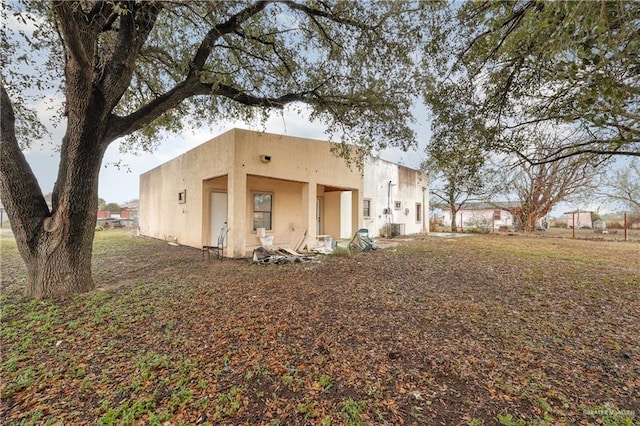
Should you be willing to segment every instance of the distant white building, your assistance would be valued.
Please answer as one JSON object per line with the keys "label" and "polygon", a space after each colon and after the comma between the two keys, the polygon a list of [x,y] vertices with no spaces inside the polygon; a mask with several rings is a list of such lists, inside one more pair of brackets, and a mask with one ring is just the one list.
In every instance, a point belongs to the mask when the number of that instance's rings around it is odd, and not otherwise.
{"label": "distant white building", "polygon": [[[457,226],[463,228],[493,228],[498,229],[501,227],[513,227],[517,223],[513,212],[520,207],[520,202],[473,202],[464,204],[462,208],[457,213],[455,219]],[[450,208],[442,207],[442,226],[450,227],[454,219]]]}
{"label": "distant white building", "polygon": [[573,210],[575,211],[566,212],[565,215],[567,218],[567,228],[582,229],[580,228],[593,229],[592,216],[592,211]]}

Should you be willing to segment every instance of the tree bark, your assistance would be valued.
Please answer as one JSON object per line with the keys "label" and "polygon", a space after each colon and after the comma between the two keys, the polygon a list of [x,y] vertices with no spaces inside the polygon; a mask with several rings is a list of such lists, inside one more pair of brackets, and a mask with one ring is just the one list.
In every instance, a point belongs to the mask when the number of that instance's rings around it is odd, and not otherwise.
{"label": "tree bark", "polygon": [[459,211],[461,206],[457,205],[455,198],[454,191],[452,191],[447,195],[449,195],[448,200],[449,207],[451,210],[451,233],[458,233],[457,220],[457,215]]}
{"label": "tree bark", "polygon": [[455,209],[455,204],[451,205],[450,206],[452,216],[451,225],[451,231],[452,233],[456,233],[458,232],[457,221],[457,215],[459,210]]}
{"label": "tree bark", "polygon": [[[9,189],[10,179],[4,179],[5,174],[3,169],[2,197],[9,215],[19,251],[25,263],[27,271],[27,281],[24,292],[26,296],[38,298],[55,297],[91,291],[94,287],[91,271],[91,259],[97,212],[98,176],[103,153],[98,150],[92,158],[85,161],[75,160],[65,167],[60,168],[65,171],[64,181],[55,183],[53,207],[50,212],[38,186],[22,193],[27,196],[17,196],[11,192],[19,188]],[[40,210],[41,214],[28,217],[20,214],[32,200],[45,205]]]}
{"label": "tree bark", "polygon": [[[102,114],[86,114],[81,122],[71,118],[63,141],[58,179],[54,187],[51,209],[46,203],[38,183],[17,142],[15,131],[15,118],[12,105],[6,91],[2,86],[2,127],[0,154],[0,194],[9,217],[18,248],[27,268],[27,281],[24,292],[26,296],[38,298],[56,297],[89,291],[95,288],[91,273],[92,248],[97,214],[98,182],[100,167],[108,143],[102,139],[108,122]],[[90,102],[90,110],[99,111],[99,102]]]}
{"label": "tree bark", "polygon": [[[53,5],[65,50],[65,80],[67,129],[61,145],[61,152],[57,180],[53,189],[51,207],[47,205],[33,172],[20,149],[17,139],[13,106],[4,85],[0,82],[1,96],[0,195],[6,208],[19,250],[27,269],[26,296],[39,298],[63,296],[69,294],[86,292],[95,288],[91,273],[91,261],[98,202],[98,179],[103,156],[109,144],[122,134],[113,131],[119,120],[111,113],[130,84],[135,59],[154,25],[160,6],[156,3],[129,4],[130,9],[119,17],[118,37],[111,49],[107,48],[100,51],[98,39],[113,11],[110,3],[96,4],[96,7],[103,7],[101,19],[88,18],[93,15],[78,4],[57,0]],[[169,105],[139,123],[137,128],[129,126],[129,133],[149,122],[174,105]],[[187,92],[178,102],[189,95]]]}
{"label": "tree bark", "polygon": [[[59,171],[49,207],[16,139],[14,109],[2,81],[2,145],[0,162],[0,195],[6,207],[19,248],[28,270],[27,296],[50,297],[91,290],[94,287],[90,267],[98,203],[98,177],[103,156],[109,144],[148,125],[151,129],[164,127],[164,123],[153,123],[167,112],[196,95],[224,98],[246,106],[277,108],[298,100],[313,103],[318,113],[333,115],[336,122],[366,129],[379,118],[354,119],[347,111],[362,110],[366,105],[375,108],[372,117],[397,112],[398,117],[404,117],[404,111],[389,109],[382,102],[363,101],[361,95],[346,93],[332,78],[311,77],[309,83],[297,81],[289,65],[289,49],[271,40],[272,24],[255,20],[256,29],[268,31],[264,35],[253,36],[253,20],[259,13],[273,18],[267,8],[271,1],[250,1],[236,7],[206,9],[207,19],[195,23],[193,16],[201,17],[196,9],[182,12],[178,9],[192,9],[181,2],[140,1],[125,2],[52,0],[48,18],[55,27],[54,35],[60,38],[60,54],[64,62],[65,117],[68,125],[61,146]],[[188,42],[197,42],[197,34],[207,30],[189,59],[188,46],[181,52],[165,51],[161,45],[166,40],[162,32],[169,31],[168,21],[163,18],[157,35],[153,31],[158,16],[165,8],[168,14],[193,22],[196,25]],[[318,17],[340,25],[339,33],[350,31],[344,26],[360,30],[388,44],[382,30],[342,18],[328,4],[321,7],[297,6],[294,2],[278,4],[307,15],[309,24],[316,28]],[[249,55],[236,71],[218,70],[215,61],[221,60],[213,51],[230,49],[231,55]],[[143,47],[163,51],[160,59],[146,56]],[[360,90],[365,94],[381,91],[369,82]],[[406,25],[403,15],[408,12],[403,6],[398,12],[399,24]],[[263,73],[271,75],[256,87],[254,73],[261,82]],[[396,137],[404,132],[378,127]],[[329,34],[320,28],[319,40],[328,40]],[[282,95],[272,83],[282,79]],[[225,35],[233,33],[233,44],[229,39],[218,42]],[[207,116],[196,101],[195,112]],[[386,14],[381,18],[380,29],[386,25]],[[266,62],[264,70],[251,64]],[[318,78],[318,86],[308,84]],[[360,65],[346,64],[360,70]],[[339,54],[349,52],[341,47]],[[211,111],[214,117],[221,112]]]}
{"label": "tree bark", "polygon": [[45,232],[42,238],[30,253],[29,257],[24,259],[27,270],[27,284],[24,291],[25,296],[29,297],[40,298],[58,297],[70,294],[87,292],[95,288],[91,273],[91,248],[93,240],[93,235],[82,235],[78,241],[61,241],[64,237],[59,232]]}

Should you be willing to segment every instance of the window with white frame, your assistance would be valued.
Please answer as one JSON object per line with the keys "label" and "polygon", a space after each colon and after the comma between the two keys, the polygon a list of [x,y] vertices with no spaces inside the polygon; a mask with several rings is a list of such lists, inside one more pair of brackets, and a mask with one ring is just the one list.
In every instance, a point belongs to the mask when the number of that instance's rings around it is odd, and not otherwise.
{"label": "window with white frame", "polygon": [[267,230],[272,230],[272,217],[273,195],[268,193],[253,193],[253,230],[255,231],[259,228],[263,228]]}
{"label": "window with white frame", "polygon": [[371,200],[369,199],[364,199],[363,202],[363,217],[367,218],[371,217]]}

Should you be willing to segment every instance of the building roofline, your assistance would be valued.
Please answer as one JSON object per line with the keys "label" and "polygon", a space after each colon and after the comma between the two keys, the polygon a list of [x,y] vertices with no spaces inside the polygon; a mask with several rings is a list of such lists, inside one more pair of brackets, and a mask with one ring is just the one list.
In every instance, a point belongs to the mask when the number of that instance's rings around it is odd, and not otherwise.
{"label": "building roofline", "polygon": [[[162,163],[157,166],[142,173],[139,175],[141,176],[163,166],[163,165],[183,156],[194,150],[198,149],[203,145],[207,144],[230,133],[253,133],[259,135],[264,135],[294,139],[317,143],[340,144],[341,142],[303,137],[263,131],[233,127],[230,129],[214,136],[208,139],[184,152]],[[429,176],[428,172],[412,168],[404,165],[380,158],[371,154],[367,154],[368,158],[373,159],[417,172],[426,176]]]}

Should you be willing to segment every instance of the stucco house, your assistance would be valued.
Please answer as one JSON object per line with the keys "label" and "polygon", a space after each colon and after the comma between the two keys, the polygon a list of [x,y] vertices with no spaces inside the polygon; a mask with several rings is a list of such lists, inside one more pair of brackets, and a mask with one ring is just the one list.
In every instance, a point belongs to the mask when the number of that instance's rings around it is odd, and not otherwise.
{"label": "stucco house", "polygon": [[225,253],[226,257],[244,257],[261,244],[259,231],[272,239],[274,245],[292,247],[302,233],[311,245],[319,235],[330,235],[333,239],[350,238],[359,228],[368,227],[371,236],[378,236],[388,222],[404,234],[427,232],[424,214],[428,209],[428,180],[426,174],[376,158],[365,158],[363,171],[348,166],[345,161],[331,153],[331,143],[309,139],[238,129],[232,129],[145,173],[140,176],[139,219],[140,235],[175,240],[181,244],[199,248],[216,243],[221,228],[226,222],[229,229]]}

